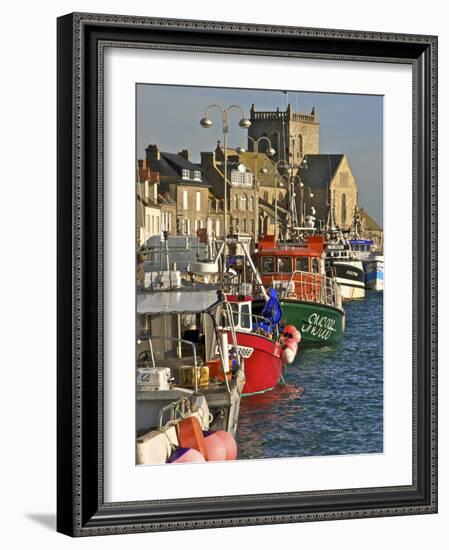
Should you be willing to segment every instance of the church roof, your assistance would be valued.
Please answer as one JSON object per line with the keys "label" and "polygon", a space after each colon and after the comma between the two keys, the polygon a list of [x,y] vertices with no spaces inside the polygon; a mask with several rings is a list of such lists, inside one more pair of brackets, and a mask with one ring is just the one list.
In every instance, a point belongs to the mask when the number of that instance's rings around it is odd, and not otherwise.
{"label": "church roof", "polygon": [[362,208],[359,208],[359,212],[362,222],[362,226],[363,230],[374,231],[382,231],[382,227]]}
{"label": "church roof", "polygon": [[307,163],[307,168],[302,165],[298,172],[302,182],[312,188],[320,188],[327,187],[334,177],[344,156],[343,154],[309,154],[304,156]]}

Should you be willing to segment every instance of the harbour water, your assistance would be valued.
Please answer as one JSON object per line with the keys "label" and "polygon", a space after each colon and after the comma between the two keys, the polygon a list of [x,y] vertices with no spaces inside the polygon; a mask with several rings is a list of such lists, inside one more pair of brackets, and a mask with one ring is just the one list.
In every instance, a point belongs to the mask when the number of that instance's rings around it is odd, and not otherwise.
{"label": "harbour water", "polygon": [[239,459],[251,459],[373,453],[383,453],[383,292],[368,292],[364,300],[345,302],[346,328],[343,339],[338,345],[321,347],[302,347],[295,361],[284,374],[286,383],[267,393],[243,398],[241,404],[237,440],[239,448]]}

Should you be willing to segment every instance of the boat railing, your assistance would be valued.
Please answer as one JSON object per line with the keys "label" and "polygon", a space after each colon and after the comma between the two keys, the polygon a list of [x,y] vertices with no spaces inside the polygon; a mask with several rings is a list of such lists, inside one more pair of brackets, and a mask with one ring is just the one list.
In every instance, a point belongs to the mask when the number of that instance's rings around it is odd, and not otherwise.
{"label": "boat railing", "polygon": [[274,280],[273,284],[280,292],[282,298],[293,298],[305,301],[311,301],[340,308],[342,307],[342,301],[340,289],[338,284],[335,280],[324,275],[301,271],[293,271],[289,279]]}

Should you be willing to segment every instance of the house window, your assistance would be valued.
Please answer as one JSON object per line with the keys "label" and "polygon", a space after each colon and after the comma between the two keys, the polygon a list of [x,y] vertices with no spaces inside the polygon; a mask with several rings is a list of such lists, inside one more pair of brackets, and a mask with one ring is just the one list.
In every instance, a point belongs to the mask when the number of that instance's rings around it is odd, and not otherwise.
{"label": "house window", "polygon": [[346,225],[347,210],[346,201],[346,194],[344,193],[342,194],[341,205],[341,223],[342,225]]}
{"label": "house window", "polygon": [[231,173],[231,184],[235,186],[251,186],[252,184],[252,175],[250,172],[246,172],[239,170],[232,170]]}
{"label": "house window", "polygon": [[188,208],[188,200],[187,191],[185,190],[183,190],[183,210],[187,210]]}
{"label": "house window", "polygon": [[201,181],[201,172],[199,171],[194,171],[194,179],[197,181]]}
{"label": "house window", "polygon": [[250,196],[249,203],[249,209],[250,211],[254,211],[254,197],[252,196]]}
{"label": "house window", "polygon": [[240,209],[242,210],[246,210],[247,208],[247,198],[246,194],[240,197]]}
{"label": "house window", "polygon": [[158,195],[158,189],[157,184],[153,184],[153,199],[155,203],[157,203]]}
{"label": "house window", "polygon": [[191,226],[190,221],[190,219],[186,219],[185,222],[186,226],[185,227],[185,233],[188,235],[190,235]]}
{"label": "house window", "polygon": [[215,233],[217,237],[220,236],[220,220],[218,219],[216,219],[215,224]]}
{"label": "house window", "polygon": [[233,199],[234,197],[233,204],[234,210],[238,210],[238,195],[236,194],[235,193]]}
{"label": "house window", "polygon": [[196,193],[196,211],[200,211],[201,209],[201,193],[202,192],[198,191]]}
{"label": "house window", "polygon": [[243,232],[246,233],[247,231],[247,221],[245,217],[243,220]]}
{"label": "house window", "polygon": [[189,179],[190,175],[190,171],[187,169],[183,169],[182,172],[182,179]]}

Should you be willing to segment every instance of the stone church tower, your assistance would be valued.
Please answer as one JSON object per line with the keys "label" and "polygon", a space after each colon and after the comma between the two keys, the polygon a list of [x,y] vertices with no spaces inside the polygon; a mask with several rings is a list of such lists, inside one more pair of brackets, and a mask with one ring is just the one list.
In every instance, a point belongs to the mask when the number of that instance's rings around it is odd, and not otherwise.
{"label": "stone church tower", "polygon": [[[306,154],[319,154],[319,125],[315,108],[308,114],[292,112],[290,103],[285,111],[280,111],[278,107],[276,111],[256,111],[253,103],[250,112],[251,125],[248,130],[248,135],[256,140],[263,136],[268,137],[277,153],[273,160],[277,161],[282,159],[289,163],[298,165]],[[259,143],[259,152],[265,152],[268,143],[264,140]],[[252,151],[254,147],[250,139],[247,147]]]}

